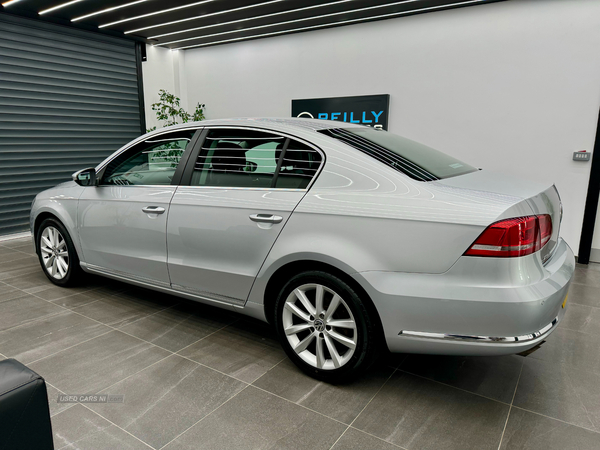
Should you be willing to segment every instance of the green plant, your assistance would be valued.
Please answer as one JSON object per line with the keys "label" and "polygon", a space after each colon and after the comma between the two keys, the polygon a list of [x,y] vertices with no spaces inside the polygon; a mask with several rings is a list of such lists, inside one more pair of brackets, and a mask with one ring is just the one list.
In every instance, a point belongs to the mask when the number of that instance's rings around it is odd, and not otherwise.
{"label": "green plant", "polygon": [[[157,119],[163,122],[163,127],[181,123],[186,123],[192,121],[200,121],[205,119],[205,104],[198,103],[195,108],[194,112],[190,114],[181,107],[180,102],[180,98],[163,89],[159,89],[159,102],[151,104],[152,110],[156,112]],[[147,130],[148,132],[157,129],[154,127]]]}

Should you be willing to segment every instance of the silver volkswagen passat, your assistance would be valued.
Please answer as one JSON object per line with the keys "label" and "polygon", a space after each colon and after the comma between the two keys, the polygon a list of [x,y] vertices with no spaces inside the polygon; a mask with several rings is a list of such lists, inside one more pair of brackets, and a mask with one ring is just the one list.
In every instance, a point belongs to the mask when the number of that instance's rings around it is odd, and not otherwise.
{"label": "silver volkswagen passat", "polygon": [[573,252],[559,236],[562,211],[557,189],[522,179],[512,179],[476,168],[436,150],[384,131],[347,123],[317,120],[256,118],[206,121],[164,128],[142,136],[115,152],[98,166],[77,172],[72,180],[38,194],[31,208],[31,227],[42,268],[52,282],[63,287],[78,281],[85,271],[236,311],[269,322],[276,328],[286,353],[302,370],[320,379],[339,382],[369,367],[380,351],[465,355],[507,355],[533,349],[553,331],[564,316],[568,290],[575,266]]}

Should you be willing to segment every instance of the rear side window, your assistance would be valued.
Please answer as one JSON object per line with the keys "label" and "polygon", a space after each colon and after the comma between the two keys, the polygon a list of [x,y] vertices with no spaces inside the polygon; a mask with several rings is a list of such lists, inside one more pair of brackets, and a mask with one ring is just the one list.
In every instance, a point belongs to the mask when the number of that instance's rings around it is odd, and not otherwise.
{"label": "rear side window", "polygon": [[382,130],[378,130],[367,127],[362,128],[331,129],[321,130],[320,132],[345,143],[371,156],[375,159],[402,173],[416,180],[423,181],[432,181],[465,174],[476,171],[477,169],[444,153],[424,145]]}
{"label": "rear side window", "polygon": [[320,153],[306,145],[300,142],[294,140],[290,140],[282,160],[281,168],[277,176],[276,185],[277,188],[284,188],[305,189],[316,174],[321,164],[322,160]]}
{"label": "rear side window", "polygon": [[192,174],[191,185],[201,186],[258,188],[274,188],[305,189],[316,174],[321,162],[321,156],[317,151],[300,142],[272,133],[254,130],[236,129],[219,129],[210,130],[201,149]]}

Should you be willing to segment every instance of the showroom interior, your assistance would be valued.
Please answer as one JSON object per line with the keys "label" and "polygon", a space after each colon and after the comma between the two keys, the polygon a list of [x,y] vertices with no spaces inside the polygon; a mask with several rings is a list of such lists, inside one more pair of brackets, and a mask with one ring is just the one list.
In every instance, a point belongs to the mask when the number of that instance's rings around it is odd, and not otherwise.
{"label": "showroom interior", "polygon": [[[324,449],[591,450],[600,448],[600,219],[597,215],[600,192],[600,72],[600,2],[596,0],[170,0],[2,0],[0,24],[0,450],[42,449]],[[277,329],[260,316],[151,289],[92,271],[76,286],[58,287],[40,267],[41,253],[30,216],[35,195],[60,183],[72,182],[72,173],[95,166],[139,136],[178,123],[235,118],[276,118],[278,126],[295,116],[375,126],[439,150],[478,169],[550,186],[560,193],[560,234],[578,261],[568,277],[556,329],[529,351],[500,355],[392,353],[384,345],[370,369],[341,383],[316,379],[299,370],[280,343]],[[381,114],[332,113],[369,97],[383,101]],[[290,138],[273,150],[280,172]],[[306,109],[313,99],[331,100],[334,109]],[[185,137],[191,146],[214,136],[203,131]],[[328,158],[319,178],[333,169],[335,157]],[[496,203],[513,201],[508,194],[492,197]],[[48,199],[59,205],[68,193]]]}

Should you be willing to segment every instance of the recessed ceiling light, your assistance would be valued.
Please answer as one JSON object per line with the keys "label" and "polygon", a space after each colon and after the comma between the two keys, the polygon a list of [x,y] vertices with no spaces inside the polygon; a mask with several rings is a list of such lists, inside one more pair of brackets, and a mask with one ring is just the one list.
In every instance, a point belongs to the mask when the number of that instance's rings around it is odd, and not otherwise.
{"label": "recessed ceiling light", "polygon": [[74,0],[67,2],[41,11],[37,14],[41,15],[70,5],[83,1],[84,0]]}
{"label": "recessed ceiling light", "polygon": [[249,31],[259,29],[288,24],[319,19],[339,15],[347,14],[393,6],[397,6],[403,4],[416,2],[420,0],[406,0],[398,2],[361,8],[314,16],[307,17],[298,19],[274,23],[246,28],[237,29],[209,35],[205,35],[166,42],[162,42],[158,45],[167,45],[175,43],[188,41],[228,34]]}
{"label": "recessed ceiling light", "polygon": [[202,47],[231,42],[253,39],[257,38],[277,35],[312,29],[322,28],[334,25],[338,25],[370,20],[387,18],[419,12],[464,5],[484,2],[490,0],[471,0],[469,1],[461,2],[430,7],[423,8],[400,12],[386,14],[364,18],[353,19],[345,21],[334,22],[312,26],[298,28],[287,30],[242,37],[194,45],[178,47],[177,50]]}
{"label": "recessed ceiling light", "polygon": [[148,0],[139,0],[128,3],[101,10],[88,14],[71,19],[71,22],[75,22],[83,19],[98,15],[123,8],[147,1]]}
{"label": "recessed ceiling light", "polygon": [[[259,16],[248,17],[243,19],[233,20],[234,21],[216,23],[204,26],[181,30],[148,37],[148,39],[153,39],[176,34],[180,34],[203,29],[227,25],[231,24],[277,16],[301,11],[329,6],[341,3],[345,3],[354,0],[340,0],[332,2],[314,5],[295,9],[282,11]],[[161,24],[151,27],[125,32],[126,34],[150,28],[172,24],[174,22],[168,22],[170,23]],[[195,19],[202,18],[202,15],[194,18]]]}
{"label": "recessed ceiling light", "polygon": [[212,2],[215,0],[204,0],[199,2],[188,4],[183,5],[176,7],[163,10],[156,11],[138,16],[128,18],[113,22],[101,25],[97,28],[102,28],[122,23],[143,18],[166,13],[174,11],[199,5],[206,3]]}
{"label": "recessed ceiling light", "polygon": [[[192,20],[202,19],[214,16],[252,8],[264,6],[269,4],[282,2],[286,0],[273,0],[265,2],[226,10],[224,10],[215,12],[187,18],[177,20],[154,25],[149,26],[127,31],[123,33],[128,34],[153,28],[165,26],[184,22]],[[345,0],[350,1],[352,0]]]}

